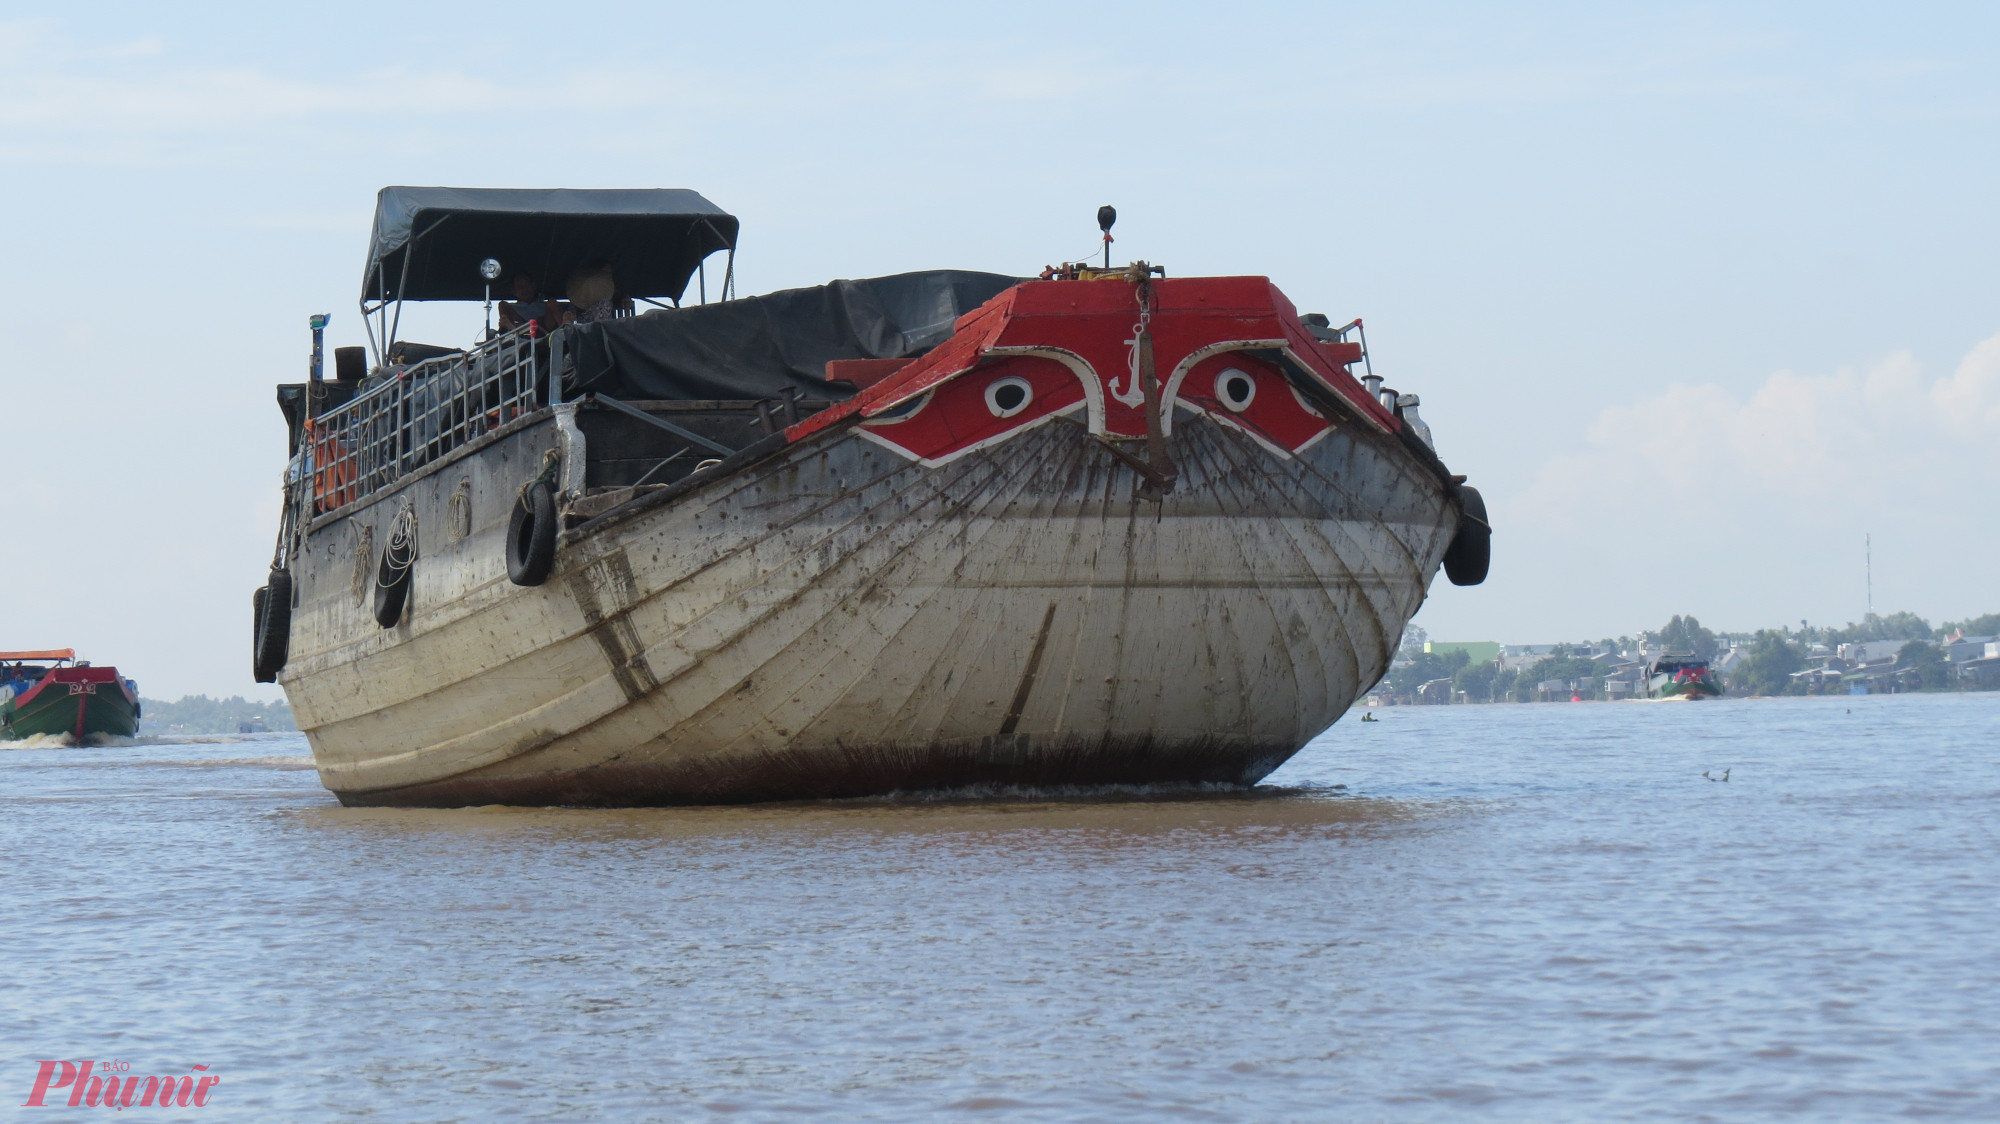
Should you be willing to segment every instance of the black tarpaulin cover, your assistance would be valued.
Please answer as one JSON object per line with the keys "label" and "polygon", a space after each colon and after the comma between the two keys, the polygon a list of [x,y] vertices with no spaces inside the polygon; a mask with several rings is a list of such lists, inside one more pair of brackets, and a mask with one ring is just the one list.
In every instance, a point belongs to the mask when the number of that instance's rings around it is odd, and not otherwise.
{"label": "black tarpaulin cover", "polygon": [[573,326],[573,394],[592,390],[621,400],[772,399],[792,387],[811,397],[842,399],[852,391],[825,381],[825,365],[829,360],[898,358],[918,355],[950,337],[956,319],[1022,280],[984,272],[937,270],[831,283],[713,304],[654,311],[627,319]]}
{"label": "black tarpaulin cover", "polygon": [[609,261],[619,290],[628,296],[679,299],[702,259],[735,244],[739,222],[694,191],[682,189],[481,189],[391,186],[379,191],[362,300],[479,300],[487,292],[478,265],[488,257],[500,260],[505,274],[492,288],[495,298],[512,299],[510,277],[523,270],[535,278],[545,295],[561,298],[569,276],[580,267]]}

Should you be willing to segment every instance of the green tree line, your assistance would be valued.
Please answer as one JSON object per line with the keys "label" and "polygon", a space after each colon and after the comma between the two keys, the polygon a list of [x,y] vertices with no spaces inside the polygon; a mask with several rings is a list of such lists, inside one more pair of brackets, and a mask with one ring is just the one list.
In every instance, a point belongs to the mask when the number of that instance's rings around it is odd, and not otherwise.
{"label": "green tree line", "polygon": [[[1750,633],[1717,633],[1703,626],[1694,615],[1675,615],[1658,630],[1603,640],[1599,646],[1615,651],[1632,651],[1643,643],[1712,660],[1733,643],[1749,646],[1745,657],[1727,678],[1729,689],[1760,695],[1804,693],[1806,687],[1790,677],[1805,666],[1814,643],[1836,648],[1841,644],[1884,640],[1901,641],[1896,667],[1915,669],[1918,682],[1925,690],[1951,687],[1951,671],[1938,641],[1956,632],[1969,636],[2000,635],[2000,612],[1932,626],[1926,619],[1905,611],[1884,616],[1871,613],[1842,627],[1811,627],[1802,622],[1799,630],[1768,629]],[[1472,702],[1533,701],[1539,683],[1550,680],[1577,681],[1585,698],[1604,697],[1602,667],[1594,660],[1574,656],[1570,645],[1556,645],[1549,656],[1529,666],[1508,670],[1491,661],[1474,664],[1463,650],[1440,653],[1422,651],[1423,631],[1413,629],[1414,642],[1405,648],[1384,680],[1393,695],[1412,696],[1422,684],[1449,677],[1455,690]]]}
{"label": "green tree line", "polygon": [[234,696],[224,699],[213,699],[205,695],[191,695],[172,702],[141,698],[142,717],[140,735],[157,735],[172,732],[191,734],[235,734],[240,724],[261,717],[269,731],[293,731],[297,729],[289,706],[284,702],[257,702]]}

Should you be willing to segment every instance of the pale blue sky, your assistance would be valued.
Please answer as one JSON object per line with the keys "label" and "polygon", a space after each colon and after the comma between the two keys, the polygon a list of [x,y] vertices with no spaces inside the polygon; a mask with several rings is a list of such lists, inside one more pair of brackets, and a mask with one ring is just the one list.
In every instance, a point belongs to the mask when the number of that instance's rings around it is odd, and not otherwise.
{"label": "pale blue sky", "polygon": [[[13,331],[0,356],[0,573],[10,594],[0,646],[72,644],[139,677],[148,695],[249,692],[247,604],[270,553],[284,443],[271,385],[303,375],[309,312],[333,312],[333,343],[360,342],[354,305],[374,191],[386,184],[694,187],[742,218],[744,292],[941,265],[1021,272],[1092,248],[1097,204],[1120,207],[1119,251],[1194,273],[1267,273],[1305,310],[1367,318],[1379,373],[1423,398],[1443,457],[1485,489],[1497,526],[1493,580],[1472,591],[1441,585],[1419,620],[1437,637],[1533,642],[1631,632],[1683,611],[1729,628],[1846,620],[1862,613],[1861,535],[1875,532],[1876,604],[1943,618],[2000,610],[2000,540],[1992,486],[2000,435],[2000,342],[2000,266],[2000,7],[1980,4],[811,5],[535,5],[182,8],[81,3],[46,18],[0,17],[1,315]],[[476,311],[429,309],[404,333],[451,343],[470,338]]]}

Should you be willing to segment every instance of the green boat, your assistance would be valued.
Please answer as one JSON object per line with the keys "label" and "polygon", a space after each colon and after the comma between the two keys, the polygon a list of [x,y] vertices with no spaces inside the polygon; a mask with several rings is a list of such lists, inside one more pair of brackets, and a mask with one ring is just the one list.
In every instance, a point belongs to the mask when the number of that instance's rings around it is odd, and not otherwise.
{"label": "green boat", "polygon": [[135,681],[121,677],[115,667],[96,667],[76,660],[72,649],[0,653],[0,740],[21,740],[33,737],[67,737],[79,745],[94,736],[135,736],[142,711]]}
{"label": "green boat", "polygon": [[1708,661],[1688,653],[1677,653],[1664,656],[1654,662],[1649,670],[1649,696],[1658,699],[1681,699],[1692,700],[1717,697],[1724,692],[1709,668]]}

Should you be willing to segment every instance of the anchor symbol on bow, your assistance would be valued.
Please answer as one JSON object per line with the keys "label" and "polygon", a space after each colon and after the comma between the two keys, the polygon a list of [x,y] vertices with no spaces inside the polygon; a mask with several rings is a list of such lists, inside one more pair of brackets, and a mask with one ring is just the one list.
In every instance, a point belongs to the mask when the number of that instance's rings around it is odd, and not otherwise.
{"label": "anchor symbol on bow", "polygon": [[[1142,321],[1134,326],[1134,336],[1124,342],[1128,345],[1128,370],[1126,376],[1114,376],[1107,385],[1107,390],[1111,398],[1130,408],[1137,409],[1144,403],[1144,390],[1141,384],[1139,369],[1141,339],[1147,335],[1148,326],[1145,320],[1150,319],[1150,311],[1142,316]],[[1120,379],[1130,376],[1124,391],[1119,390]]]}

